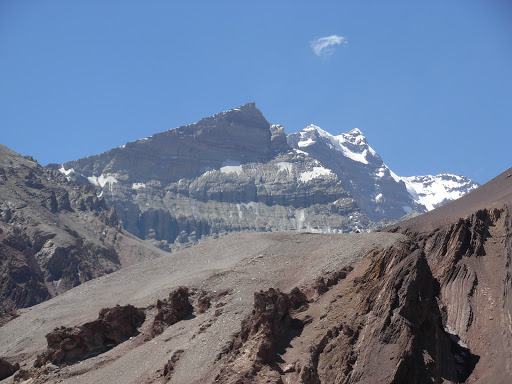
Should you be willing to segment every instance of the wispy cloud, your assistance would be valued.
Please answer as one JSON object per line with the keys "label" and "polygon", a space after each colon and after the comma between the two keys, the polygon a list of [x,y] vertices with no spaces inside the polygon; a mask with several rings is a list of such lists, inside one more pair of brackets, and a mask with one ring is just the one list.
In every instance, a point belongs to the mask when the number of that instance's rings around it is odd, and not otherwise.
{"label": "wispy cloud", "polygon": [[311,47],[314,53],[318,56],[324,56],[324,57],[332,55],[334,51],[334,47],[337,45],[346,44],[347,42],[346,38],[342,36],[334,35],[322,37],[311,42]]}

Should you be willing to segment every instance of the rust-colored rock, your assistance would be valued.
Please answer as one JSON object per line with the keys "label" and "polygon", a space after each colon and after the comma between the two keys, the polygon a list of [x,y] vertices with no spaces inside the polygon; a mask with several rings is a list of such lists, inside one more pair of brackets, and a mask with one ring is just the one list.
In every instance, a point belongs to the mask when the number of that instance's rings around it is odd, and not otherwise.
{"label": "rust-colored rock", "polygon": [[193,308],[189,300],[189,292],[187,287],[180,287],[170,293],[168,300],[157,301],[157,307],[158,311],[151,327],[151,335],[154,337],[162,333],[166,328],[182,319],[191,313]]}
{"label": "rust-colored rock", "polygon": [[103,352],[125,341],[138,333],[137,328],[141,326],[145,319],[144,311],[131,305],[102,309],[97,320],[79,326],[68,328],[65,327],[57,328],[52,332],[46,335],[48,349],[43,353],[38,356],[34,364],[35,367],[40,367],[49,362],[59,365],[59,364],[72,363]]}
{"label": "rust-colored rock", "polygon": [[[261,291],[254,294],[254,308],[251,314],[243,320],[240,332],[226,349],[225,353],[229,355],[228,362],[216,378],[221,382],[230,383],[251,383],[256,375],[263,376],[271,382],[280,383],[279,369],[276,363],[277,355],[284,334],[290,329],[301,330],[303,326],[302,322],[292,318],[290,314],[293,310],[292,308],[298,309],[307,304],[307,298],[298,288],[294,288],[290,294],[283,293],[276,289],[271,288],[267,291]],[[241,366],[241,361],[245,361]]]}
{"label": "rust-colored rock", "polygon": [[19,364],[12,364],[3,358],[0,357],[0,380],[2,380],[13,375],[20,368]]}

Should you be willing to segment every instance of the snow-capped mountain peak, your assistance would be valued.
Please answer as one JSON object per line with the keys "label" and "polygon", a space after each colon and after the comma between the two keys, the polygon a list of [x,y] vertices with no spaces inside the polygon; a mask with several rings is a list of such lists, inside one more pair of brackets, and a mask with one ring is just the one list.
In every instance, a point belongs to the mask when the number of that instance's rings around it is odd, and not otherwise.
{"label": "snow-capped mountain peak", "polygon": [[346,157],[354,161],[365,164],[369,163],[368,157],[373,157],[378,156],[374,150],[368,145],[366,138],[358,128],[356,128],[347,133],[343,133],[337,136],[331,134],[319,127],[311,123],[309,126],[298,132],[300,138],[297,143],[298,148],[307,147],[316,143],[322,138],[332,150],[334,149],[342,153]]}
{"label": "snow-capped mountain peak", "polygon": [[457,199],[477,188],[479,184],[463,176],[445,173],[442,173],[434,176],[430,175],[406,177],[399,177],[406,185],[407,189],[413,198],[419,203],[425,206],[427,210],[431,210],[440,206],[449,201]]}
{"label": "snow-capped mountain peak", "polygon": [[377,153],[368,143],[367,139],[360,129],[355,128],[348,132],[335,136],[315,125],[310,125],[297,133],[288,135],[288,144],[294,148],[304,150],[338,175],[343,185],[354,197],[365,213],[373,219],[390,218],[396,219],[412,210],[422,212],[433,209],[447,202],[458,198],[476,188],[478,184],[464,177],[448,174],[443,174],[432,176],[401,177],[392,172]]}

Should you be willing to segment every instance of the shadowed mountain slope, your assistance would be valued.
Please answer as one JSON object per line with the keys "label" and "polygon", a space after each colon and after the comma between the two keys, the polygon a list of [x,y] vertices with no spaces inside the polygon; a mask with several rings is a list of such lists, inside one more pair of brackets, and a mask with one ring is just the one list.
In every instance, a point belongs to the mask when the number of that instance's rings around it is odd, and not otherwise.
{"label": "shadowed mountain slope", "polygon": [[106,200],[97,197],[96,190],[91,186],[81,186],[69,183],[62,174],[42,167],[30,158],[25,158],[1,145],[0,147],[0,315],[15,309],[34,305],[64,292],[84,282],[147,258],[161,256],[164,252],[148,245],[131,235],[121,230],[115,209],[107,209]]}

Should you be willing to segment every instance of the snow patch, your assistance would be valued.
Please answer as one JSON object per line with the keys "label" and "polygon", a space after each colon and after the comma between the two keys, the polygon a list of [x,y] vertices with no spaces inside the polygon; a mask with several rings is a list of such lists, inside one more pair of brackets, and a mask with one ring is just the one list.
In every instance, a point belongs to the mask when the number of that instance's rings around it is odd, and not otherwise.
{"label": "snow patch", "polygon": [[70,170],[65,170],[64,166],[60,166],[62,167],[58,170],[62,173],[67,176],[71,175],[70,174],[75,172],[73,168],[68,169]]}
{"label": "snow patch", "polygon": [[146,188],[146,184],[144,183],[133,183],[132,186],[133,189],[137,190],[142,188]]}
{"label": "snow patch", "polygon": [[285,171],[289,173],[291,173],[294,165],[292,163],[284,162],[278,162],[276,164],[279,169],[279,171]]}
{"label": "snow patch", "polygon": [[440,174],[435,176],[428,175],[424,176],[401,177],[400,179],[405,183],[408,191],[414,200],[426,207],[429,211],[441,205],[445,202],[455,200],[477,188],[478,184],[464,177],[448,174]]}
{"label": "snow patch", "polygon": [[306,217],[305,216],[305,209],[295,209],[295,218],[296,228],[297,230],[301,230],[304,225]]}
{"label": "snow patch", "polygon": [[220,172],[225,173],[235,173],[239,175],[243,172],[243,169],[241,163],[237,161],[227,160],[225,161],[224,161],[220,169]]}
{"label": "snow patch", "polygon": [[323,176],[327,176],[332,174],[332,171],[323,167],[319,166],[317,167],[313,167],[313,170],[310,171],[306,171],[300,174],[300,181],[305,182],[307,182],[313,179]]}
{"label": "snow patch", "polygon": [[384,166],[377,169],[374,174],[375,177],[382,178],[386,176],[386,173],[387,167]]}
{"label": "snow patch", "polygon": [[251,201],[252,202],[244,203],[237,203],[236,205],[238,212],[239,219],[243,218],[243,208],[248,211],[254,211],[255,216],[259,216],[260,212],[259,207],[259,202],[255,202]]}
{"label": "snow patch", "polygon": [[306,147],[311,145],[317,142],[310,138],[304,141],[299,141],[298,144],[299,147]]}
{"label": "snow patch", "polygon": [[99,176],[100,177],[92,176],[87,178],[91,184],[93,184],[102,188],[109,182],[110,188],[112,188],[112,184],[117,183],[118,183],[118,181],[113,174],[107,174],[103,175],[103,174]]}

